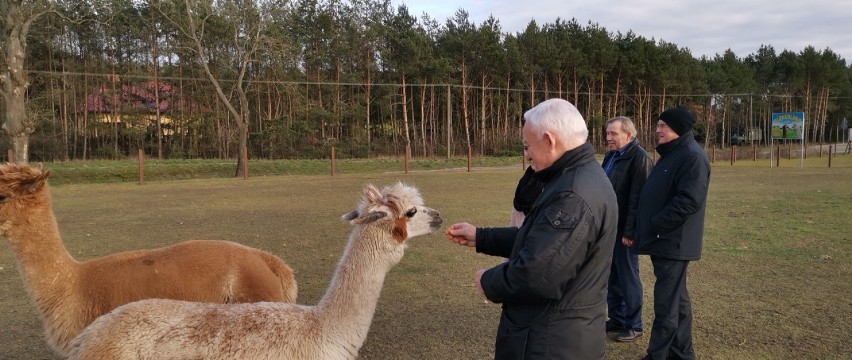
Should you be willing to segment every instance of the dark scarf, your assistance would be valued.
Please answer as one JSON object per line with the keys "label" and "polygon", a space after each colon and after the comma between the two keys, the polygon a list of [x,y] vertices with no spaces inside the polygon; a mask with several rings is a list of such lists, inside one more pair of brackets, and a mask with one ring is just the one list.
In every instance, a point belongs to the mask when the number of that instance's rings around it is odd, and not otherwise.
{"label": "dark scarf", "polygon": [[519,211],[527,215],[536,199],[541,192],[545,184],[538,179],[534,177],[535,171],[530,167],[528,167],[517,185],[513,202],[514,208]]}
{"label": "dark scarf", "polygon": [[678,137],[678,138],[667,143],[657,145],[656,148],[661,157],[666,155],[670,153],[675,149],[687,142],[694,139],[694,135],[692,131],[689,131]]}

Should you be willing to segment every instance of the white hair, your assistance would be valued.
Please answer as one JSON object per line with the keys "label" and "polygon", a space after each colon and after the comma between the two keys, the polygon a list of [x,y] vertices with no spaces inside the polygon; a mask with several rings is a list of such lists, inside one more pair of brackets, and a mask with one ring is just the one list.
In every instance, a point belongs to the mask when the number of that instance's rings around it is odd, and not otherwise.
{"label": "white hair", "polygon": [[566,100],[559,98],[554,98],[543,101],[528,111],[524,115],[524,121],[530,125],[530,128],[537,139],[541,139],[544,133],[549,131],[558,139],[565,142],[567,150],[576,148],[586,142],[588,137],[588,130],[587,125],[583,117],[579,111],[573,104]]}

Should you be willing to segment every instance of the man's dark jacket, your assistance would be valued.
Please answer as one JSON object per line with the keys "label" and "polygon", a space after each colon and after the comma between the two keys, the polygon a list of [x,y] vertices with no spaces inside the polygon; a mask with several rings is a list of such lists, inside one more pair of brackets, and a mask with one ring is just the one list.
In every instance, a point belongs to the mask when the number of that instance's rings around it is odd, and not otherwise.
{"label": "man's dark jacket", "polygon": [[[636,215],[641,190],[653,166],[652,158],[639,144],[636,138],[627,144],[622,154],[616,158],[608,177],[611,182],[618,201],[618,226],[616,242],[620,242],[621,237],[626,237],[632,240],[636,240],[635,233]],[[619,150],[614,150],[606,154],[602,164],[606,164]]]}
{"label": "man's dark jacket", "polygon": [[476,251],[497,256],[508,257],[508,261],[489,270],[482,275],[481,283],[486,296],[491,302],[502,303],[503,309],[497,333],[495,359],[603,359],[606,345],[605,321],[607,285],[617,223],[617,208],[615,195],[607,178],[594,156],[594,148],[587,143],[566,153],[551,166],[535,174],[546,184],[520,228],[476,228]]}
{"label": "man's dark jacket", "polygon": [[678,138],[667,143],[658,145],[657,150],[661,156],[652,170],[641,192],[637,219],[638,253],[676,260],[699,260],[701,256],[706,201],[709,183],[710,171],[709,160],[701,147],[694,139],[692,132],[688,132]]}

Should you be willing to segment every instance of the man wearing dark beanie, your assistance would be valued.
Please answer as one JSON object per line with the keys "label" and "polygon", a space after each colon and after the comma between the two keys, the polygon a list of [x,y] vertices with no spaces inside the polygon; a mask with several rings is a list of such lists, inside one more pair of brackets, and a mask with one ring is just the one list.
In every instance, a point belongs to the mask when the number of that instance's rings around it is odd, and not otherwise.
{"label": "man wearing dark beanie", "polygon": [[693,130],[695,121],[695,117],[686,109],[682,107],[678,107],[669,109],[660,114],[659,119],[669,126],[679,137]]}
{"label": "man wearing dark beanie", "polygon": [[705,210],[710,174],[710,164],[704,150],[695,140],[692,130],[695,123],[695,116],[685,108],[679,107],[666,110],[660,114],[656,129],[658,144],[656,148],[661,157],[652,170],[641,191],[637,213],[636,240],[639,254],[650,255],[656,280],[654,288],[654,317],[646,359],[696,359],[692,339],[692,308],[686,284],[687,268],[690,261],[699,260],[701,255]]}

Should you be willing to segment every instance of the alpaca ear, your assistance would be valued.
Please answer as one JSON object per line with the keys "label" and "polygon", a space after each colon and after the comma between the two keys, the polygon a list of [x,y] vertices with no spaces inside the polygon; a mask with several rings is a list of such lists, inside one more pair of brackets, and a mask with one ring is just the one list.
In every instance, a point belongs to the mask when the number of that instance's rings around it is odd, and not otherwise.
{"label": "alpaca ear", "polygon": [[[368,224],[387,216],[387,213],[383,211],[372,211],[362,215],[358,217],[354,217],[350,219],[350,223],[354,225],[357,224]],[[353,215],[357,216],[357,212],[354,212],[344,215],[344,219],[346,219],[345,217]]]}
{"label": "alpaca ear", "polygon": [[365,202],[369,204],[374,203],[378,203],[382,197],[378,189],[372,184],[369,184],[364,187],[363,192],[363,197]]}
{"label": "alpaca ear", "polygon": [[358,213],[356,209],[355,211],[350,212],[345,214],[341,216],[341,220],[342,219],[346,221],[350,221],[358,217]]}
{"label": "alpaca ear", "polygon": [[30,194],[34,193],[40,189],[45,185],[46,181],[51,172],[47,171],[40,175],[33,178],[25,180],[21,182],[21,189],[24,194]]}

